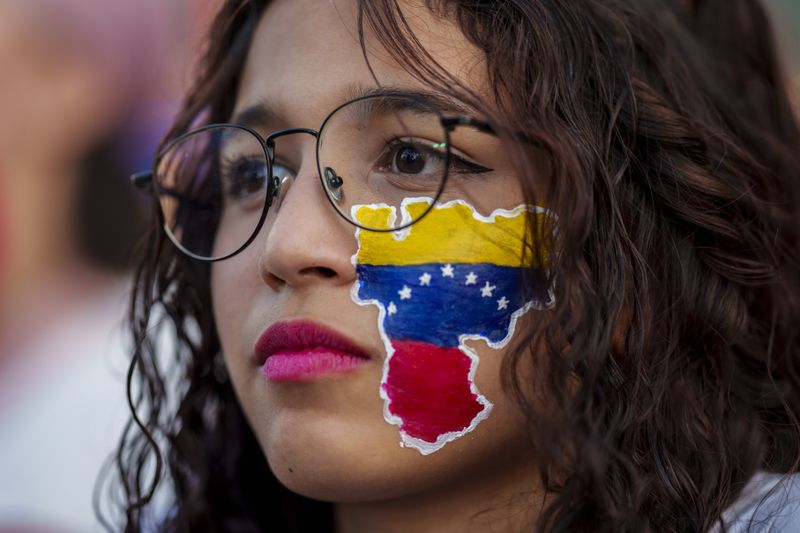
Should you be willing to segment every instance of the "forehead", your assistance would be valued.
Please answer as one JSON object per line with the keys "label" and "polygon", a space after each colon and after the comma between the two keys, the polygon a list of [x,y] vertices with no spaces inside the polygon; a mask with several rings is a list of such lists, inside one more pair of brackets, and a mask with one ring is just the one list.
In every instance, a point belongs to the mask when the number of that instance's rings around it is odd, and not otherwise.
{"label": "forehead", "polygon": [[[364,29],[367,55],[375,76],[370,72],[359,42],[355,0],[276,0],[267,7],[257,27],[246,62],[234,113],[258,104],[266,104],[291,123],[283,126],[316,128],[330,110],[356,93],[370,90],[380,86],[413,90],[429,90],[428,86],[405,71],[379,43],[377,38],[368,27]],[[420,1],[399,2],[403,14],[416,37],[437,63],[472,89],[480,93],[484,80],[482,55],[451,22],[433,14]]]}

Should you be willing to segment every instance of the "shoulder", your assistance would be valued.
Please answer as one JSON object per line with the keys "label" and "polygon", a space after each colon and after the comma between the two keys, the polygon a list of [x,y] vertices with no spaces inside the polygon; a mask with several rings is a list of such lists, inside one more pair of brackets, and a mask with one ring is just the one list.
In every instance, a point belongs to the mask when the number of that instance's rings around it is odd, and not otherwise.
{"label": "shoulder", "polygon": [[[758,472],[752,477],[743,490],[738,500],[723,513],[723,520],[729,533],[764,533],[769,532],[800,533],[800,474],[777,474],[765,472]],[[710,531],[716,533],[722,530],[717,526]]]}

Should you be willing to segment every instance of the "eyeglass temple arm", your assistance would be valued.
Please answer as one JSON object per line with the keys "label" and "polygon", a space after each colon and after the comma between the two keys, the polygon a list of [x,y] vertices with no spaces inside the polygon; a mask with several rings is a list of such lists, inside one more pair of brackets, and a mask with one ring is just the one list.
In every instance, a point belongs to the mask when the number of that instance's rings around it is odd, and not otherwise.
{"label": "eyeglass temple arm", "polygon": [[[214,205],[207,203],[200,203],[181,193],[174,189],[162,187],[158,190],[160,195],[172,197],[182,202],[186,205],[198,210],[211,209]],[[154,191],[151,171],[141,171],[130,176],[131,183],[138,189],[151,195]]]}
{"label": "eyeglass temple arm", "polygon": [[133,186],[138,189],[144,192],[151,193],[153,192],[153,178],[152,171],[144,171],[135,173],[130,176],[130,180]]}
{"label": "eyeglass temple arm", "polygon": [[454,116],[452,117],[443,117],[441,120],[442,125],[450,131],[451,131],[458,126],[470,126],[482,132],[492,134],[496,134],[495,130],[487,123],[475,118],[467,116]]}

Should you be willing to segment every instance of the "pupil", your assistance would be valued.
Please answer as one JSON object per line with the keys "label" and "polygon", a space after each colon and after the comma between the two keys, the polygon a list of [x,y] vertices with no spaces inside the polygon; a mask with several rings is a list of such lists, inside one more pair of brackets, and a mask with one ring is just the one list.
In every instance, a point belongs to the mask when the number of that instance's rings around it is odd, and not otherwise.
{"label": "pupil", "polygon": [[415,174],[420,172],[424,169],[425,163],[424,157],[419,151],[412,147],[405,147],[400,150],[396,158],[396,164],[399,171],[403,173]]}

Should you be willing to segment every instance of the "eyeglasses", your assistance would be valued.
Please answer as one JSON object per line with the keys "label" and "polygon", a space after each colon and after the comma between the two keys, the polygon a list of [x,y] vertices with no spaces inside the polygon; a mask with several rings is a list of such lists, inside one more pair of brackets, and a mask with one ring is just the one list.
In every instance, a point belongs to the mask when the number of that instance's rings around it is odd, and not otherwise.
{"label": "eyeglasses", "polygon": [[[446,116],[428,100],[415,95],[398,93],[364,96],[345,102],[329,113],[318,130],[295,128],[276,131],[264,137],[249,127],[237,124],[214,124],[190,131],[169,142],[156,157],[152,171],[135,174],[131,178],[134,185],[157,196],[165,231],[172,242],[186,255],[202,261],[218,261],[236,255],[253,241],[266,220],[269,209],[280,195],[285,182],[296,177],[296,169],[276,149],[276,140],[289,135],[306,134],[315,137],[318,175],[325,194],[338,214],[350,223],[365,230],[382,232],[402,230],[421,220],[439,200],[480,196],[482,186],[476,176],[493,171],[450,145],[456,127],[468,130],[471,145],[481,145],[481,138],[495,133],[487,123],[468,116]],[[378,204],[397,207],[402,214],[378,228],[356,218],[357,206]],[[409,199],[425,199],[428,203],[426,209],[409,213],[400,209]]]}

